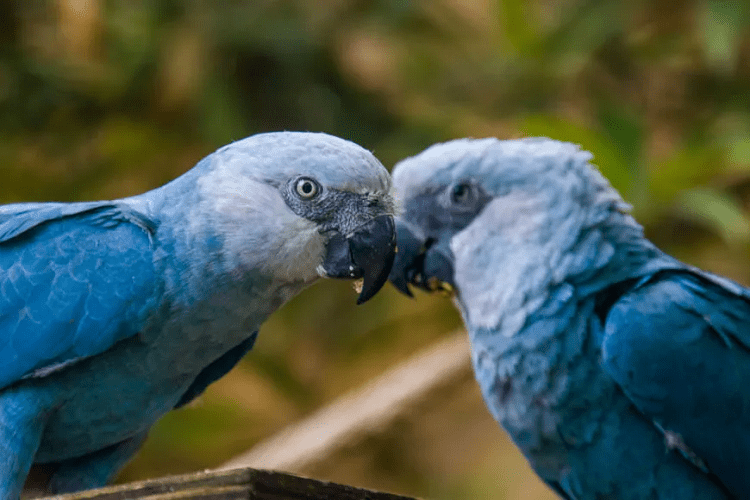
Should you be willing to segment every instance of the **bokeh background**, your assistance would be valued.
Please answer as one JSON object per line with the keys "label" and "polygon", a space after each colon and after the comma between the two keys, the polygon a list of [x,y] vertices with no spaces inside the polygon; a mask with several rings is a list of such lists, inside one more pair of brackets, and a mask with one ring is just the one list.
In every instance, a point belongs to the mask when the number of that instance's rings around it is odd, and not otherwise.
{"label": "bokeh background", "polygon": [[[117,198],[146,191],[176,177],[219,146],[254,133],[275,130],[323,131],[350,139],[372,150],[387,167],[435,142],[466,136],[507,138],[540,135],[573,141],[594,152],[596,163],[635,208],[635,213],[657,245],[683,260],[750,283],[750,3],[713,0],[620,1],[596,0],[184,0],[0,0],[0,202]],[[266,323],[254,350],[230,375],[213,385],[197,405],[170,414],[154,428],[143,450],[121,475],[121,481],[214,467],[437,341],[461,325],[448,300],[423,294],[410,301],[388,287],[365,306],[355,307],[351,284],[325,281],[300,295]],[[485,411],[470,380],[459,389],[439,395],[418,414],[402,416],[398,424],[328,462],[315,477],[431,498],[551,498]]]}

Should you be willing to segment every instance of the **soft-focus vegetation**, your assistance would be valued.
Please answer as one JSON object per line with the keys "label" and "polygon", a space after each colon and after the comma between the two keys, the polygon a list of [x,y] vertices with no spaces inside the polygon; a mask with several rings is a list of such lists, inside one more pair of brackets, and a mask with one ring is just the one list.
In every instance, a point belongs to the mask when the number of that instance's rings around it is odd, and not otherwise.
{"label": "soft-focus vegetation", "polygon": [[[750,283],[750,225],[750,3],[719,0],[619,1],[595,0],[239,0],[222,2],[203,0],[5,0],[0,5],[0,201],[111,199],[141,192],[177,176],[220,145],[257,132],[282,129],[323,131],[351,139],[374,151],[387,167],[435,142],[463,136],[511,137],[541,135],[573,141],[594,152],[596,163],[631,203],[655,243],[679,258]],[[356,308],[351,284],[323,282],[294,300],[266,325],[252,354],[231,375],[211,388],[198,406],[169,415],[154,430],[142,454],[123,472],[122,480],[214,466],[425,346],[461,323],[446,300],[422,295],[410,303],[389,288],[365,306]],[[369,446],[378,450],[376,458],[347,477],[345,465],[334,467],[333,479],[437,498],[540,498],[544,494],[474,398],[440,413],[441,422],[407,426]],[[450,438],[459,427],[466,438],[459,443]]]}

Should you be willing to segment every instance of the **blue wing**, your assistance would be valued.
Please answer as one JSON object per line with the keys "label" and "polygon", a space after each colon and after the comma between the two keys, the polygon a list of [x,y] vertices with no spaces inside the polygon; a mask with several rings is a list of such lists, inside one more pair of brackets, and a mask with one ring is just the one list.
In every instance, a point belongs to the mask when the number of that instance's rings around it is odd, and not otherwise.
{"label": "blue wing", "polygon": [[43,376],[76,360],[103,352],[115,343],[140,331],[156,299],[154,262],[151,238],[154,228],[153,223],[125,205],[108,202],[70,204],[19,204],[0,207],[0,389],[24,377]]}
{"label": "blue wing", "polygon": [[747,290],[728,280],[694,270],[659,272],[624,295],[613,307],[607,316],[603,344],[603,364],[639,410],[665,432],[665,439],[696,465],[714,475],[738,498],[745,496],[750,489],[750,476],[746,470],[750,461],[750,305]]}

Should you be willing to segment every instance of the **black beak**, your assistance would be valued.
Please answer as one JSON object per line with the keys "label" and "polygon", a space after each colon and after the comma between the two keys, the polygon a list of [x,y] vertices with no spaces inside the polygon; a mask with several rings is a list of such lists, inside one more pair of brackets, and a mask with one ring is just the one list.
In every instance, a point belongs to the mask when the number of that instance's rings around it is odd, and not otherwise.
{"label": "black beak", "polygon": [[359,227],[348,239],[339,233],[334,234],[329,241],[323,268],[327,275],[334,278],[350,278],[354,279],[363,278],[363,285],[356,304],[362,304],[374,296],[386,282],[393,263],[396,252],[396,235],[393,217],[389,215],[383,215],[375,218]]}
{"label": "black beak", "polygon": [[431,292],[442,290],[446,292],[452,293],[453,283],[453,267],[450,256],[444,254],[451,252],[447,249],[439,249],[434,239],[421,237],[401,220],[396,220],[396,228],[398,251],[389,278],[392,284],[400,291],[408,296],[413,296],[408,285],[410,284]]}
{"label": "black beak", "polygon": [[413,297],[408,285],[412,281],[414,277],[421,269],[425,251],[424,244],[424,240],[416,235],[409,227],[399,220],[396,222],[396,231],[398,250],[389,277],[392,284],[400,291],[409,297]]}

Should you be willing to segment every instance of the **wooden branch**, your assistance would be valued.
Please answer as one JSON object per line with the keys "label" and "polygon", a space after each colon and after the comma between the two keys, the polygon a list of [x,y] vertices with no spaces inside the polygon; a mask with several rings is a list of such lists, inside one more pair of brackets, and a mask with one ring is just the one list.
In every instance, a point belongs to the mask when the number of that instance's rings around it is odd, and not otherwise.
{"label": "wooden branch", "polygon": [[414,498],[363,489],[339,484],[320,481],[279,472],[260,470],[247,468],[227,471],[210,471],[156,479],[44,498],[39,500],[235,500],[324,500],[328,499],[353,500],[415,500]]}
{"label": "wooden branch", "polygon": [[324,460],[341,449],[354,446],[369,436],[390,429],[397,420],[410,412],[439,392],[473,378],[470,360],[468,335],[462,330],[455,334],[407,360],[364,386],[342,397],[328,406],[297,422],[221,466],[220,471],[240,467],[253,467],[286,471],[299,473]]}

